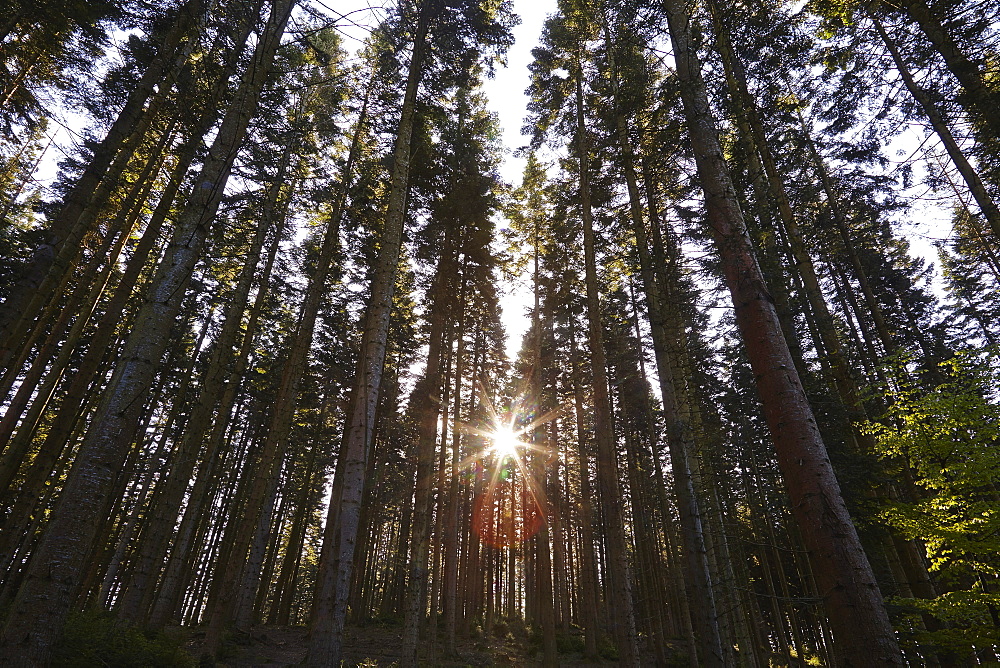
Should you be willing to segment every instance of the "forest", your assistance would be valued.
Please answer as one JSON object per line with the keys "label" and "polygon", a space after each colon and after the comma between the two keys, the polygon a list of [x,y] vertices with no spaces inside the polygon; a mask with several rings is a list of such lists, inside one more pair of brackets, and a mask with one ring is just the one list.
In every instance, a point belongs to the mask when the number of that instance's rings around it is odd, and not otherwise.
{"label": "forest", "polygon": [[[992,0],[557,0],[531,50],[522,146],[505,146],[486,86],[505,63],[520,20],[511,0],[401,0],[349,10],[318,0],[11,0],[0,21],[0,665],[17,667],[275,665],[239,662],[239,647],[276,633],[296,633],[288,665],[318,666],[1000,666],[1000,4]],[[522,310],[526,331],[510,357],[501,306]],[[358,634],[381,633],[377,657],[356,654]],[[514,154],[525,166],[519,183],[506,183],[499,170]],[[488,654],[500,643],[518,655]]]}

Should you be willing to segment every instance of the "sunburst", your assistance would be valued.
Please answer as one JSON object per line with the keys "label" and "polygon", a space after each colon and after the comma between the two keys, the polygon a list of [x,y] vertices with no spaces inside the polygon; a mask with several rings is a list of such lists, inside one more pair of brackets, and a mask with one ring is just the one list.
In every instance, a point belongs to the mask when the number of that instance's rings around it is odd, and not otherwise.
{"label": "sunburst", "polygon": [[[485,424],[475,425],[466,423],[459,426],[464,432],[483,438],[484,446],[466,459],[462,464],[484,476],[484,485],[477,494],[474,511],[473,525],[483,541],[495,547],[511,547],[533,536],[545,521],[547,504],[543,485],[535,477],[538,465],[546,466],[558,457],[533,437],[538,428],[558,417],[564,408],[560,407],[541,416],[537,416],[533,403],[527,395],[521,395],[514,400],[508,409],[499,409],[493,401],[484,402],[488,414]],[[500,516],[505,516],[514,523],[501,530]]]}
{"label": "sunburst", "polygon": [[501,461],[508,459],[519,459],[529,444],[521,440],[521,432],[510,427],[502,425],[489,433],[488,438],[490,444],[487,450],[494,455]]}

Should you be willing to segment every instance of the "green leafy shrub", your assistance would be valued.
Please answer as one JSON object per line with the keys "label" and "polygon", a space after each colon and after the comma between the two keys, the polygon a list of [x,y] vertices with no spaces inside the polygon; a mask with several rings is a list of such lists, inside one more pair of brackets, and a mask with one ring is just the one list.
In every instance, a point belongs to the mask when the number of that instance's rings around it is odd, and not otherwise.
{"label": "green leafy shrub", "polygon": [[598,645],[598,653],[601,658],[613,661],[617,661],[619,658],[618,650],[616,646],[612,641],[610,637],[602,635],[599,640]]}
{"label": "green leafy shrub", "polygon": [[556,639],[557,649],[560,654],[581,653],[585,651],[585,640],[583,636],[578,634],[559,634]]}
{"label": "green leafy shrub", "polygon": [[68,619],[63,637],[54,650],[52,666],[56,668],[91,668],[97,666],[113,666],[117,668],[186,668],[195,666],[194,659],[183,650],[181,639],[162,632],[148,633],[122,622],[106,611],[73,612]]}
{"label": "green leafy shrub", "polygon": [[[995,396],[1000,379],[988,362],[964,353],[941,365],[945,381],[929,391],[916,386],[904,373],[897,389],[890,393],[893,403],[881,421],[869,423],[864,429],[875,437],[877,454],[890,464],[891,474],[914,481],[913,497],[885,504],[880,513],[881,520],[907,538],[917,540],[924,546],[931,570],[950,591],[934,599],[896,598],[891,602],[902,613],[897,624],[905,641],[963,654],[997,643],[1000,599],[994,579],[1000,575],[1000,499],[996,492],[1000,481],[1000,412]],[[940,620],[942,628],[927,632],[919,619],[926,614]]]}
{"label": "green leafy shrub", "polygon": [[1000,576],[1000,503],[995,492],[1000,478],[1000,409],[989,398],[989,393],[999,380],[989,367],[966,356],[961,356],[943,364],[948,381],[928,392],[904,382],[892,395],[894,402],[881,423],[868,423],[866,430],[876,438],[879,456],[896,466],[908,469],[916,486],[922,490],[921,498],[886,505],[881,514],[883,520],[908,538],[924,541],[932,571],[958,570]]}

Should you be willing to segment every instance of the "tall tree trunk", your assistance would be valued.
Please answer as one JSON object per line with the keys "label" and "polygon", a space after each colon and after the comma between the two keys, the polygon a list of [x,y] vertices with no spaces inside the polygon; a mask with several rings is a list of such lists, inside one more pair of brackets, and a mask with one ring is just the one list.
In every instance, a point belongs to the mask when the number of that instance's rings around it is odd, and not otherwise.
{"label": "tall tree trunk", "polygon": [[[158,84],[162,88],[157,94],[161,99],[166,92],[165,82],[172,83],[197,41],[196,37],[208,6],[207,0],[187,0],[180,8],[174,22],[164,36],[153,58],[129,96],[108,133],[95,150],[91,160],[64,201],[62,209],[50,225],[46,240],[36,248],[29,265],[0,309],[0,366],[6,365],[12,346],[17,345],[31,321],[48,300],[48,296],[58,279],[50,270],[54,268],[60,273],[65,267],[52,267],[57,260],[68,264],[79,249],[78,242],[96,218],[104,201],[95,202],[95,192],[102,184],[110,195],[107,184],[115,184],[131,155],[120,155],[127,141],[136,146],[143,133],[136,131],[145,114],[147,125],[154,113],[153,108],[146,109],[146,104]],[[189,42],[183,47],[185,37]],[[113,160],[117,168],[112,168]]]}
{"label": "tall tree trunk", "polygon": [[568,477],[566,454],[559,442],[559,420],[553,419],[547,427],[547,447],[551,456],[555,457],[555,469],[552,474],[552,492],[549,497],[552,507],[552,541],[553,545],[552,560],[552,569],[554,576],[554,595],[557,612],[557,623],[562,634],[569,634],[572,619],[571,592],[571,559],[567,545],[568,528],[566,522],[568,506],[565,501],[567,491],[563,486],[563,477],[560,473],[560,469],[565,470]]}
{"label": "tall tree trunk", "polygon": [[441,403],[442,363],[446,314],[443,264],[439,264],[439,269],[436,279],[435,302],[430,314],[431,325],[426,371],[414,391],[419,393],[416,398],[415,407],[419,412],[415,494],[410,557],[404,603],[404,624],[401,666],[414,668],[417,664],[417,652],[420,629],[426,607],[425,589],[428,577],[428,560],[430,545],[430,536],[434,454]]}
{"label": "tall tree trunk", "polygon": [[861,402],[858,387],[850,371],[850,366],[843,349],[833,316],[826,301],[811,257],[771,151],[754,100],[750,97],[746,76],[741,63],[732,49],[730,35],[724,19],[713,1],[712,5],[719,46],[730,87],[738,109],[742,110],[745,125],[749,132],[747,140],[751,150],[760,157],[770,195],[777,207],[797,271],[805,288],[805,293],[816,319],[816,328],[825,352],[833,383],[833,387],[842,404],[850,413],[849,427],[858,446],[863,452],[870,452],[873,447],[870,436],[858,429],[857,421],[866,419],[865,409]]}
{"label": "tall tree trunk", "polygon": [[969,111],[971,116],[987,128],[991,143],[1000,142],[1000,92],[996,88],[996,82],[988,80],[986,76],[964,51],[943,23],[939,11],[925,0],[908,0],[902,3],[902,8],[917,24],[944,60],[947,67],[964,89],[958,100]]}
{"label": "tall tree trunk", "polygon": [[14,665],[47,664],[53,644],[60,634],[81,577],[89,546],[93,543],[101,513],[114,484],[114,472],[120,469],[128,450],[120,435],[132,432],[166,344],[172,326],[221,199],[232,164],[257,105],[294,0],[272,0],[272,11],[253,58],[245,73],[232,107],[228,110],[180,220],[146,302],[140,312],[96,418],[80,450],[51,521],[34,556],[25,581],[17,595],[0,640],[0,646]]}
{"label": "tall tree trunk", "polygon": [[[300,310],[299,322],[292,339],[288,357],[284,364],[272,417],[261,454],[264,464],[273,475],[278,475],[292,425],[299,387],[306,368],[308,353],[312,345],[316,322],[322,299],[326,292],[327,280],[339,249],[340,227],[355,163],[361,148],[361,140],[367,120],[369,86],[358,118],[341,185],[321,247],[317,267],[310,278]],[[253,535],[249,529],[253,522],[243,521],[240,530],[235,533],[230,561],[226,568],[227,580],[211,608],[212,616],[206,643],[214,652],[221,638],[221,634],[229,624],[234,607],[229,603],[236,597],[235,588],[242,578],[235,574],[244,571],[249,564],[245,558]],[[261,480],[253,488],[246,508],[249,518],[256,518],[264,509],[271,483]]]}
{"label": "tall tree trunk", "polygon": [[[895,43],[886,32],[880,21],[873,14],[868,15],[889,53],[907,89],[923,110],[955,166],[965,181],[972,195],[993,232],[993,248],[1000,246],[1000,208],[989,193],[978,174],[966,158],[941,114],[926,91],[921,88],[914,79],[912,74]],[[996,109],[992,107],[991,112],[997,113]]]}
{"label": "tall tree trunk", "polygon": [[[54,313],[45,322],[53,322],[46,333],[44,327],[36,328],[12,360],[0,384],[0,397],[7,396],[27,356],[43,333],[45,338],[20,382],[20,387],[8,407],[0,431],[0,444],[5,442],[13,430],[13,426],[27,404],[27,395],[34,391],[38,382],[61,343],[63,351],[74,349],[79,341],[79,336],[97,305],[104,288],[117,265],[117,261],[142,213],[144,202],[166,157],[165,149],[174,136],[175,118],[161,132],[155,146],[151,147],[142,169],[129,188],[115,215],[108,225],[100,246],[92,255],[70,295],[62,304],[58,316]],[[77,317],[71,327],[76,336],[65,335],[72,315]],[[54,366],[52,371],[59,373],[60,367]]]}
{"label": "tall tree trunk", "polygon": [[[539,619],[542,632],[542,665],[548,668],[558,665],[556,637],[556,625],[553,594],[552,561],[550,542],[550,520],[552,516],[549,504],[546,466],[548,462],[546,430],[544,424],[538,424],[529,436],[533,445],[529,465],[531,479],[527,482],[534,487],[534,507],[541,516],[540,529],[532,541],[536,558],[536,573]],[[533,282],[534,303],[533,314],[533,353],[531,377],[531,399],[538,406],[545,408],[543,393],[541,291],[539,267],[539,240],[538,221],[536,217],[535,222],[533,256],[534,269]]]}
{"label": "tall tree trunk", "polygon": [[[31,503],[38,497],[41,484],[51,471],[68,441],[80,414],[80,408],[91,395],[88,391],[95,378],[104,378],[98,372],[119,329],[127,303],[149,257],[155,248],[176,194],[189,167],[201,138],[196,132],[181,148],[170,180],[167,184],[139,242],[133,250],[132,254],[113,294],[104,307],[104,311],[91,338],[88,349],[75,371],[68,379],[69,387],[63,391],[59,410],[35,456],[25,482],[20,488],[17,500],[20,505]],[[0,489],[8,489],[24,453],[30,448],[32,432],[19,430],[12,440],[11,445],[0,460]],[[26,517],[22,513],[12,513],[7,519]],[[36,485],[29,484],[33,480],[39,481]],[[0,556],[5,553],[0,546]]]}
{"label": "tall tree trunk", "polygon": [[599,601],[597,571],[595,560],[595,541],[593,533],[592,492],[589,469],[589,458],[587,444],[587,431],[583,423],[585,415],[583,389],[580,379],[582,368],[579,358],[572,321],[573,315],[569,314],[570,332],[572,381],[578,449],[578,470],[580,481],[579,517],[581,542],[580,549],[580,582],[578,604],[583,624],[585,645],[584,654],[588,659],[596,659],[599,633]]}
{"label": "tall tree trunk", "polygon": [[[90,286],[83,283],[78,285],[71,300],[67,303],[44,343],[39,349],[26,373],[20,380],[21,385],[6,407],[6,413],[0,421],[0,445],[10,442],[12,446],[4,452],[0,469],[0,488],[6,489],[28,453],[36,427],[80,341],[121,254],[140,212],[136,211],[112,247],[100,249],[107,252],[108,261]],[[72,314],[76,316],[64,340],[62,336]],[[16,427],[17,435],[12,439]],[[109,234],[108,241],[114,239]]]}
{"label": "tall tree trunk", "polygon": [[225,453],[223,445],[241,382],[245,372],[259,322],[269,293],[268,286],[280,241],[274,240],[257,282],[258,290],[249,314],[240,348],[233,358],[232,369],[222,387],[214,418],[201,425],[200,420],[196,423],[192,414],[185,437],[195,440],[207,440],[202,455],[202,464],[188,497],[187,506],[174,540],[159,587],[151,606],[142,603],[140,610],[150,607],[148,623],[151,628],[160,628],[167,623],[176,610],[179,590],[198,539],[196,535],[199,525],[204,523],[205,515],[203,509],[212,505],[205,501],[210,498],[211,487],[222,465],[220,461]]}
{"label": "tall tree trunk", "polygon": [[[148,462],[141,483],[133,484],[133,491],[118,495],[120,505],[124,505],[131,496],[134,507],[127,520],[116,523],[120,526],[112,540],[104,539],[105,551],[110,553],[112,545],[116,545],[107,568],[97,568],[98,559],[91,556],[91,577],[103,576],[105,590],[111,587],[121,574],[120,565],[137,529],[139,534],[148,533],[148,525],[144,522],[140,525],[140,517],[144,520],[148,514],[148,500],[145,493],[134,494],[135,487],[144,490],[152,483],[154,475],[161,480],[176,458],[176,453],[166,451],[166,445],[177,423],[183,420],[182,414],[188,404],[189,385],[182,385],[171,400],[167,419],[157,429],[159,436],[147,439],[142,435],[147,433],[161,389],[150,394],[143,423],[136,433],[138,438],[129,460],[136,461],[145,458]],[[176,375],[180,378],[191,377],[200,361],[202,346],[208,333],[209,327],[203,327],[194,341],[186,364],[179,368]],[[98,532],[95,550],[99,550],[106,527],[115,524],[113,513],[104,513],[107,518]],[[184,354],[179,346],[171,349],[171,358],[164,368],[175,369]],[[216,307],[214,298],[206,316],[193,313],[189,320],[212,321]],[[130,463],[119,476],[121,485],[127,484],[132,471],[140,469]],[[144,445],[144,441],[157,443],[153,456],[143,454],[151,449],[151,445]],[[166,462],[164,466],[158,466],[162,453]],[[101,596],[97,599],[103,604],[107,597]],[[161,384],[167,373],[161,376]]]}
{"label": "tall tree trunk", "polygon": [[707,223],[721,258],[726,281],[732,295],[737,323],[745,344],[794,513],[809,553],[835,637],[835,655],[842,666],[901,665],[902,658],[874,575],[848,513],[824,445],[753,254],[712,116],[699,63],[692,43],[690,18],[684,5],[677,0],[665,0],[686,119],[708,215]]}
{"label": "tall tree trunk", "polygon": [[594,411],[594,432],[597,449],[597,477],[603,513],[609,563],[607,571],[610,611],[614,619],[615,638],[618,648],[620,664],[624,666],[639,666],[639,660],[631,591],[631,575],[627,555],[615,439],[605,359],[592,213],[590,199],[589,170],[589,144],[586,137],[582,76],[582,67],[578,61],[576,75],[576,124],[580,170],[579,192],[582,216],[585,257],[585,278],[588,324],[588,341],[590,349]]}
{"label": "tall tree trunk", "polygon": [[[466,284],[463,265],[461,285],[457,299],[458,312],[457,327],[458,338],[455,359],[453,418],[455,426],[452,436],[452,451],[446,497],[444,486],[441,490],[442,500],[439,511],[445,518],[442,533],[443,570],[442,568],[442,596],[445,625],[445,652],[448,657],[456,655],[457,587],[458,525],[458,470],[459,454],[462,442],[462,430],[458,428],[462,412],[462,386],[466,368],[466,347],[465,324],[468,313],[465,294]],[[447,444],[442,441],[442,452]]]}
{"label": "tall tree trunk", "polygon": [[148,529],[134,560],[135,564],[119,613],[123,619],[143,619],[171,537],[173,527],[197,462],[200,449],[225,382],[227,368],[231,362],[242,325],[251,287],[269,230],[274,229],[268,261],[272,260],[283,235],[284,222],[291,193],[282,191],[288,189],[285,180],[297,142],[290,142],[280,158],[275,180],[269,187],[256,230],[237,284],[227,304],[222,328],[216,338],[197,400],[188,419],[184,433],[176,447],[177,456],[158,492],[146,521]]}
{"label": "tall tree trunk", "polygon": [[321,573],[310,637],[309,666],[339,665],[342,648],[342,635],[349,593],[355,541],[363,491],[365,466],[371,445],[372,424],[379,395],[386,350],[388,330],[402,241],[409,176],[411,143],[418,86],[422,77],[428,25],[437,0],[423,0],[420,4],[417,28],[393,155],[394,160],[389,190],[389,199],[364,322],[359,363],[343,445],[345,449],[343,486],[339,498],[331,497],[330,506],[338,509],[336,513],[328,513],[328,522],[335,514],[339,526],[333,541],[324,540],[323,551],[328,553],[323,560],[328,569],[336,565],[337,573]]}
{"label": "tall tree trunk", "polygon": [[284,553],[276,586],[276,599],[273,604],[268,621],[272,625],[288,626],[291,622],[292,604],[297,583],[297,577],[301,564],[303,547],[308,527],[311,522],[312,499],[321,483],[323,467],[318,464],[319,455],[318,440],[319,432],[326,423],[332,402],[330,396],[324,396],[321,405],[314,445],[309,454],[305,474],[295,502],[295,512],[285,545]]}
{"label": "tall tree trunk", "polygon": [[[622,163],[629,199],[632,228],[635,235],[643,288],[645,293],[665,419],[667,423],[667,437],[685,557],[685,585],[691,605],[692,620],[697,642],[697,656],[701,666],[723,666],[723,655],[698,498],[692,482],[691,459],[695,451],[694,434],[678,399],[678,385],[685,385],[685,379],[676,377],[674,371],[681,367],[675,358],[677,352],[668,340],[663,309],[668,307],[678,316],[681,305],[665,300],[655,278],[634,164],[635,160],[623,111],[619,108],[615,114],[617,142],[622,153]],[[619,93],[618,75],[612,53],[610,57],[612,88],[617,100]],[[665,258],[659,258],[661,266]]]}
{"label": "tall tree trunk", "polygon": [[[442,544],[442,528],[444,520],[445,487],[447,482],[446,453],[451,421],[451,399],[453,366],[457,360],[453,348],[457,326],[453,317],[446,322],[443,351],[444,362],[441,400],[442,404],[440,446],[437,452],[437,484],[430,508],[434,516],[434,522],[430,534],[431,559],[429,578],[429,606],[430,614],[426,635],[430,640],[428,662],[432,664],[438,662],[438,626],[440,615]],[[457,309],[460,303],[457,299],[452,307]]]}

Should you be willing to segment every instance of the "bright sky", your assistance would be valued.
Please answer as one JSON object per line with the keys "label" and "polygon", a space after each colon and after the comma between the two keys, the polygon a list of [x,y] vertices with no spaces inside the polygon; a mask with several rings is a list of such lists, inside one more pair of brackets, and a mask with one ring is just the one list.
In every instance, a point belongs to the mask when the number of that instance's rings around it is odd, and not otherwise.
{"label": "bright sky", "polygon": [[[509,183],[516,186],[520,183],[525,160],[514,156],[514,150],[526,144],[528,139],[520,133],[526,113],[527,99],[524,92],[528,85],[528,66],[531,61],[531,51],[537,44],[545,18],[556,11],[556,0],[513,0],[514,10],[522,20],[514,29],[515,42],[507,54],[507,67],[497,70],[495,77],[484,84],[490,109],[498,114],[506,153],[501,175]],[[350,50],[361,46],[368,33],[386,14],[383,8],[390,0],[306,0],[321,12],[345,17],[338,22],[345,39],[345,47]],[[502,285],[502,318],[507,334],[507,356],[512,360],[520,348],[522,338],[530,322],[525,312],[531,302],[530,286],[525,277],[518,281]],[[913,245],[913,251],[933,262],[937,259],[929,239],[947,236],[949,217],[939,202],[918,202],[918,209],[911,214],[911,229],[905,232]],[[55,175],[57,162],[62,156],[63,145],[71,143],[72,137],[86,122],[82,114],[70,113],[58,119],[52,129],[54,141],[36,178],[46,182]],[[914,142],[912,138],[896,143],[904,149]],[[941,286],[937,284],[934,289],[940,294]]]}
{"label": "bright sky", "polygon": [[[520,184],[525,163],[524,159],[514,157],[513,150],[528,143],[528,138],[521,134],[528,99],[523,93],[529,83],[528,66],[532,60],[531,51],[537,44],[545,19],[556,10],[556,0],[514,0],[514,10],[521,18],[521,24],[514,29],[515,42],[508,54],[508,67],[497,71],[494,78],[486,82],[485,91],[490,100],[490,108],[498,114],[501,127],[503,141],[507,151],[501,173],[506,181],[514,185]],[[522,339],[530,323],[526,310],[531,302],[530,287],[523,281],[503,285],[504,295],[501,300],[502,320],[508,336],[506,350],[508,358],[513,360],[521,346]]]}

